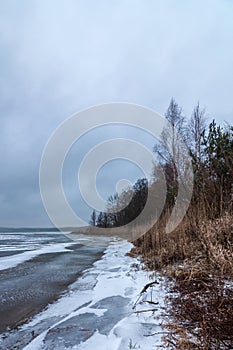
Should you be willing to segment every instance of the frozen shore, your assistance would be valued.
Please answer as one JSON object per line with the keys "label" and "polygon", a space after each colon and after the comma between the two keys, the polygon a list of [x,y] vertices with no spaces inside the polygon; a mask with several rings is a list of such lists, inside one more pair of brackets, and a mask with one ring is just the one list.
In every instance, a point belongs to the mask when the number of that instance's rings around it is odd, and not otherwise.
{"label": "frozen shore", "polygon": [[[165,293],[164,280],[157,276],[157,283],[150,287],[140,296],[141,291],[145,285],[153,281],[149,277],[149,273],[134,266],[140,262],[126,255],[133,245],[123,240],[116,239],[111,242],[100,260],[96,261],[93,266],[85,271],[69,288],[68,292],[62,296],[40,313],[35,316],[27,323],[23,325],[13,334],[9,338],[7,335],[0,340],[0,349],[13,348],[28,350],[62,350],[66,349],[91,350],[113,350],[140,349],[149,350],[161,348],[164,331],[161,325],[163,321],[163,310]],[[157,304],[150,304],[151,298]]]}

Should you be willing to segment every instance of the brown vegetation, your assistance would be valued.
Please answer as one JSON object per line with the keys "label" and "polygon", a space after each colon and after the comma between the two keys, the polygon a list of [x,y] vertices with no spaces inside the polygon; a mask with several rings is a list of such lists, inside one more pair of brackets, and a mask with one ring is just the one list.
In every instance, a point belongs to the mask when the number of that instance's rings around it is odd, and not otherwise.
{"label": "brown vegetation", "polygon": [[233,285],[232,281],[233,271],[233,217],[228,213],[218,219],[205,221],[195,217],[189,212],[184,221],[175,231],[168,235],[163,230],[165,224],[161,222],[147,234],[135,243],[138,251],[142,256],[145,263],[149,269],[156,270],[161,269],[171,280],[168,302],[170,312],[173,317],[172,321],[166,325],[170,332],[166,340],[167,344],[176,349],[231,349],[233,345]]}
{"label": "brown vegetation", "polygon": [[[121,198],[116,195],[110,204],[110,212],[105,215],[100,214],[96,225],[102,227],[120,226],[129,222],[137,216],[146,201],[147,186],[155,188],[152,207],[154,211],[159,211],[158,207],[161,201],[160,192],[156,190],[162,185],[161,168],[166,181],[167,188],[165,206],[158,222],[145,235],[134,241],[135,246],[129,255],[140,254],[147,268],[154,271],[161,270],[172,280],[169,296],[168,303],[173,319],[167,326],[171,332],[166,339],[168,345],[176,349],[233,349],[233,216],[233,125],[218,126],[214,120],[206,128],[205,117],[205,111],[201,109],[199,103],[194,109],[192,118],[188,121],[183,117],[181,109],[173,98],[165,115],[171,126],[164,129],[161,135],[161,143],[155,145],[154,150],[160,162],[160,166],[154,168],[154,182],[148,184],[142,179],[135,184],[135,194],[130,205],[116,216],[111,215],[111,205],[117,206],[128,195],[127,190]],[[185,167],[187,163],[183,145],[179,143],[176,131],[182,136],[191,157],[194,174],[194,185],[191,203],[181,224],[172,232],[167,234],[165,228],[175,204],[181,180],[184,189],[190,180],[190,169]]]}
{"label": "brown vegetation", "polygon": [[[191,122],[194,136],[190,150],[193,160],[194,176],[194,188],[192,200],[183,222],[172,233],[166,234],[165,228],[172,209],[177,191],[176,171],[171,161],[166,159],[164,166],[168,189],[166,207],[160,220],[149,232],[135,242],[136,250],[141,256],[148,269],[155,270],[162,270],[170,279],[167,306],[173,318],[165,325],[170,331],[165,340],[167,346],[173,349],[233,349],[233,215],[233,127],[228,126],[225,130],[217,126],[214,120],[209,126],[207,135],[202,124],[204,113],[198,105],[195,109]],[[174,118],[180,120],[180,115],[175,114]]]}

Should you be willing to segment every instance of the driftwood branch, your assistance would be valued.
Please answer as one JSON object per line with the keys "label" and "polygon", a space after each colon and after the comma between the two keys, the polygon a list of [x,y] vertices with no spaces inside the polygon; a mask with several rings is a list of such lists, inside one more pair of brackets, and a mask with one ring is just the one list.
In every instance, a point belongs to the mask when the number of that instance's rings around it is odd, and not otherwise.
{"label": "driftwood branch", "polygon": [[158,309],[155,308],[153,309],[140,310],[133,312],[135,313],[139,314],[137,313],[150,312],[154,312],[158,310]]}
{"label": "driftwood branch", "polygon": [[[149,283],[144,286],[140,293],[138,298],[134,304],[133,307],[134,310],[136,306],[143,293],[145,293],[146,292],[148,288],[154,286],[155,284],[159,284],[159,281],[158,283],[155,279],[155,281]],[[159,303],[155,303],[151,301],[150,303],[154,304],[158,304]]]}
{"label": "driftwood branch", "polygon": [[158,305],[159,303],[160,302],[155,302],[146,300],[143,302],[155,305]]}
{"label": "driftwood branch", "polygon": [[151,282],[145,285],[140,293],[141,294],[142,294],[150,287],[154,286],[155,284],[159,284],[159,282],[155,281],[153,282]]}
{"label": "driftwood branch", "polygon": [[166,331],[162,332],[157,332],[149,334],[146,334],[143,336],[148,337],[153,336],[161,334],[169,334],[169,332],[164,332]]}

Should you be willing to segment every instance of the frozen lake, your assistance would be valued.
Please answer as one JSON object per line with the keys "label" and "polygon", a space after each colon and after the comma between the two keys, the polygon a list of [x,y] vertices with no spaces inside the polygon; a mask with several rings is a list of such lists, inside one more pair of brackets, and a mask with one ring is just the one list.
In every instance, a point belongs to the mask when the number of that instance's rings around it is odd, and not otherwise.
{"label": "frozen lake", "polygon": [[[0,259],[0,294],[1,322],[0,349],[37,350],[63,350],[67,349],[80,350],[126,350],[130,348],[141,348],[145,350],[160,349],[162,344],[161,338],[164,333],[162,326],[162,314],[165,291],[160,276],[154,285],[141,295],[140,292],[147,283],[151,282],[150,273],[139,268],[139,260],[125,255],[132,247],[132,243],[116,238],[106,239],[77,236],[74,242],[65,236],[57,233],[22,234],[1,234],[2,253],[8,249],[9,253],[3,253]],[[151,306],[148,302],[152,297],[156,302],[156,306],[151,313]],[[135,308],[135,300],[139,301]]]}
{"label": "frozen lake", "polygon": [[8,328],[13,328],[29,317],[41,310],[49,303],[58,298],[61,293],[65,292],[68,285],[75,281],[82,271],[91,266],[101,255],[104,248],[87,245],[72,241],[66,236],[58,232],[53,233],[47,232],[41,232],[21,233],[0,233],[0,308],[1,312],[0,319],[0,332],[4,332]]}

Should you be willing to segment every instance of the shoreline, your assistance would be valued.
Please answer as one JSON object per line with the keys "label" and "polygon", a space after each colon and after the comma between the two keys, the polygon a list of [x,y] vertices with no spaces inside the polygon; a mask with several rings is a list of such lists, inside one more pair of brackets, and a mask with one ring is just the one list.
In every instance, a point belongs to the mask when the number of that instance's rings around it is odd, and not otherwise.
{"label": "shoreline", "polygon": [[66,251],[62,252],[55,252],[39,255],[12,268],[0,271],[0,306],[1,310],[0,327],[0,333],[4,333],[9,329],[15,329],[46,308],[49,304],[53,303],[66,291],[70,284],[74,283],[81,274],[104,254],[101,250],[79,245],[79,249],[75,249],[78,243],[74,242],[73,247]]}
{"label": "shoreline", "polygon": [[[132,247],[131,243],[120,239],[111,241],[100,258],[89,268],[70,286],[68,291],[45,309],[36,315],[14,332],[6,334],[4,339],[0,337],[0,348],[10,348],[14,346],[19,350],[29,350],[74,349],[87,350],[91,349],[102,350],[127,350],[130,344],[140,346],[146,350],[161,348],[163,331],[162,327],[164,298],[165,294],[163,279],[158,275],[156,283],[149,283],[151,286],[143,293],[143,288],[151,281],[150,274],[140,267],[140,261],[127,255]],[[151,313],[152,307],[149,303],[153,294],[156,306]]]}

